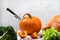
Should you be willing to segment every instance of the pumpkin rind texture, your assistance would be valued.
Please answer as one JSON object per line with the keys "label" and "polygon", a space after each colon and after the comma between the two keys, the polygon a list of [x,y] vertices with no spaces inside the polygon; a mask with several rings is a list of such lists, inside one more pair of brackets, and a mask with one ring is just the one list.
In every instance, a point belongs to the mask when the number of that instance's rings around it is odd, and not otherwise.
{"label": "pumpkin rind texture", "polygon": [[33,16],[31,17],[33,18],[27,17],[26,17],[20,20],[19,25],[21,31],[27,31],[27,34],[31,34],[35,32],[39,32],[41,28],[41,23],[40,19]]}

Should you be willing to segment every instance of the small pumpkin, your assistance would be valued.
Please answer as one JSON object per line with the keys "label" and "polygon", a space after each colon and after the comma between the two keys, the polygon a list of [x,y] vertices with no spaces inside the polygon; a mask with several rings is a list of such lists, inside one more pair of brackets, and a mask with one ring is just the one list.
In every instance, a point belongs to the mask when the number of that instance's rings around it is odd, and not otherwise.
{"label": "small pumpkin", "polygon": [[60,31],[60,15],[57,15],[55,16],[45,25],[43,29],[46,30],[48,28],[54,27],[57,31]]}
{"label": "small pumpkin", "polygon": [[41,28],[42,24],[41,26],[41,20],[38,18],[34,16],[32,16],[28,13],[26,13],[21,20],[20,19],[19,26],[21,31],[27,31],[27,34],[31,34],[35,32],[39,32]]}

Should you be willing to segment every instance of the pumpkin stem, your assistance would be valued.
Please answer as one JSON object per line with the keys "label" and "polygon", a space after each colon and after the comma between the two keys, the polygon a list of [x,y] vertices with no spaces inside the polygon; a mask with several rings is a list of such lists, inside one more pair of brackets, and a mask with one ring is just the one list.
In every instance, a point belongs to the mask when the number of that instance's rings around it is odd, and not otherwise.
{"label": "pumpkin stem", "polygon": [[31,14],[27,13],[25,13],[23,17],[23,18],[27,15],[31,18],[32,18]]}

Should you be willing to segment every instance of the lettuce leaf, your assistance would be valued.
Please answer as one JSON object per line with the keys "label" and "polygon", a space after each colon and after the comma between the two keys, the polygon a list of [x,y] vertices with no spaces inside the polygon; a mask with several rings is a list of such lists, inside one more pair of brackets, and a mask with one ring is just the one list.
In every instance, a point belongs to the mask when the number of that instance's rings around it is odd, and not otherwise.
{"label": "lettuce leaf", "polygon": [[53,28],[49,28],[51,29],[46,29],[46,31],[44,30],[42,30],[43,38],[43,40],[60,40],[60,32],[59,32]]}

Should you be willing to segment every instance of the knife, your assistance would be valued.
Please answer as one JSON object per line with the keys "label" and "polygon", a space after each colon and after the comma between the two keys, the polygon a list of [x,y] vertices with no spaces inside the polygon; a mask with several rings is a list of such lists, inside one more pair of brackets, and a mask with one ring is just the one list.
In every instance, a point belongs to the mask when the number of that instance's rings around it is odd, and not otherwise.
{"label": "knife", "polygon": [[9,8],[5,9],[15,16],[15,19],[16,17],[19,21],[21,18],[11,10]]}

